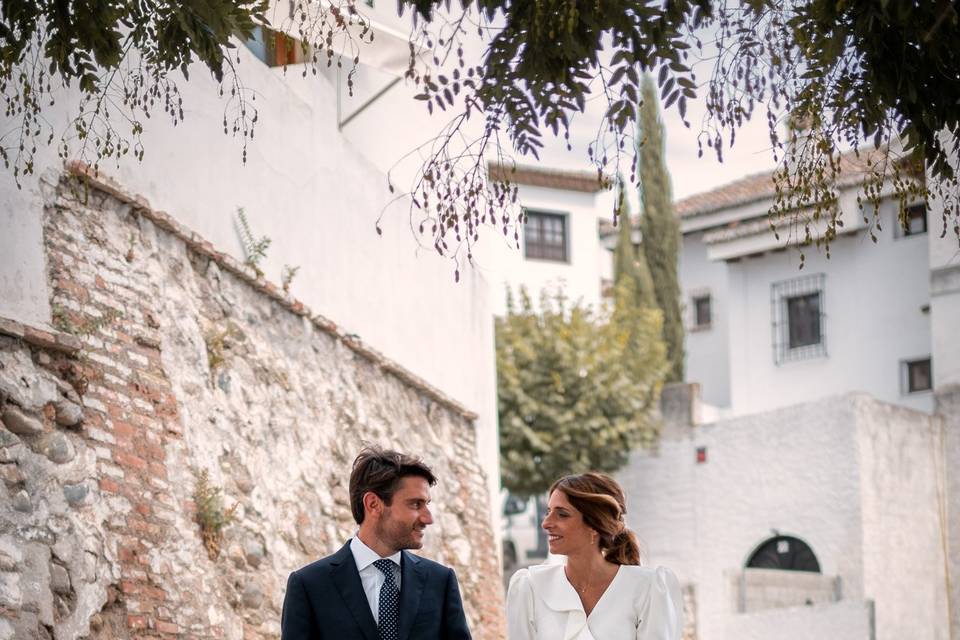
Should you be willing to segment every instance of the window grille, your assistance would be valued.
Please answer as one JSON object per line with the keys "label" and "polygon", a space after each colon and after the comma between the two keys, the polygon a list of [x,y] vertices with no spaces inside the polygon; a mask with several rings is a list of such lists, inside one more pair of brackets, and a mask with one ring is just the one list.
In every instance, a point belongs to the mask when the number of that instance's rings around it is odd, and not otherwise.
{"label": "window grille", "polygon": [[567,223],[567,216],[563,214],[528,211],[526,213],[526,221],[524,229],[525,258],[568,262]]}
{"label": "window grille", "polygon": [[825,328],[826,315],[824,290],[825,274],[817,274],[772,284],[771,289],[771,308],[773,347],[775,364],[825,356],[827,355]]}

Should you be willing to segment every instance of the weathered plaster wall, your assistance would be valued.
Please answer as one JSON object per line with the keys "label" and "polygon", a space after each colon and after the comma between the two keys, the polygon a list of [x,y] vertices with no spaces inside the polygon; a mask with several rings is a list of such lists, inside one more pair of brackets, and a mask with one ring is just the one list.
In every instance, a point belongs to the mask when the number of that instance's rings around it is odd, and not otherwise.
{"label": "weathered plaster wall", "polygon": [[[423,455],[441,478],[434,492],[436,522],[428,533],[424,554],[456,568],[475,638],[502,638],[502,598],[486,480],[479,463],[472,413],[290,299],[167,217],[109,183],[79,198],[62,183],[51,189],[43,220],[54,325],[82,339],[82,350],[72,358],[14,337],[0,343],[3,483],[0,513],[0,637],[198,637],[275,638],[287,572],[335,550],[354,532],[345,486],[351,460],[365,441],[395,446]],[[222,492],[225,506],[237,506],[216,559],[210,559],[201,541],[193,495],[201,469]]]}
{"label": "weathered plaster wall", "polygon": [[960,383],[938,388],[936,392],[936,408],[943,421],[943,440],[945,475],[944,514],[947,521],[947,538],[946,542],[949,558],[947,565],[951,595],[950,600],[951,638],[960,637],[960,466],[955,461],[960,460]]}
{"label": "weathered plaster wall", "polygon": [[[725,638],[740,640],[823,640],[874,640],[873,629],[873,603],[849,601],[837,604],[776,610],[745,616],[732,617],[725,628]],[[917,635],[912,637],[920,638],[926,636]]]}
{"label": "weathered plaster wall", "polygon": [[863,523],[863,571],[864,593],[875,602],[877,640],[892,640],[907,637],[947,640],[949,628],[945,574],[946,566],[944,543],[948,527],[944,512],[946,470],[947,456],[941,416],[925,416],[909,409],[875,401],[861,394],[855,398],[857,413],[857,448],[860,470],[861,504]]}
{"label": "weathered plaster wall", "polygon": [[[943,486],[943,462],[957,457],[939,453],[938,419],[921,412],[877,401],[864,394],[850,394],[817,402],[701,425],[669,425],[656,451],[634,453],[629,466],[617,475],[630,497],[627,520],[647,546],[649,562],[673,567],[683,583],[695,585],[699,640],[731,640],[764,635],[739,635],[732,629],[771,629],[767,624],[742,622],[739,610],[739,577],[753,549],[777,533],[799,537],[815,551],[824,575],[841,579],[842,603],[876,601],[877,640],[907,637],[946,638],[947,604],[943,567],[945,562],[939,519],[938,483]],[[836,631],[820,637],[843,638],[847,623],[861,620],[856,614],[828,613],[823,619],[836,621]],[[696,464],[697,448],[705,447],[706,463]]]}

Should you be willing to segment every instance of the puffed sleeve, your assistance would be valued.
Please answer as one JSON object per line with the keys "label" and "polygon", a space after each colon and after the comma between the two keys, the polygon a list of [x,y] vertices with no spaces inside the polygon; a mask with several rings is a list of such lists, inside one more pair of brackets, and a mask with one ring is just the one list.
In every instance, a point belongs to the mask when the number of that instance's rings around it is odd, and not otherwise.
{"label": "puffed sleeve", "polygon": [[637,603],[637,615],[639,619],[636,640],[680,640],[683,627],[683,601],[679,582],[673,572],[660,566],[654,572],[646,596],[641,595]]}
{"label": "puffed sleeve", "polygon": [[508,640],[537,640],[534,616],[534,594],[527,569],[520,569],[512,575],[508,588],[506,609],[508,630]]}

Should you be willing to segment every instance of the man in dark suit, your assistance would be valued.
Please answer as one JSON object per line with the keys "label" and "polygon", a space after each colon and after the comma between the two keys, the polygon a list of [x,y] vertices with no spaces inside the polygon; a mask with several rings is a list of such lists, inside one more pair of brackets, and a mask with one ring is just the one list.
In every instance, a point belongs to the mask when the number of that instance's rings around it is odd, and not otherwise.
{"label": "man in dark suit", "polygon": [[421,547],[425,528],[432,523],[429,488],[437,483],[433,473],[420,459],[392,451],[367,446],[354,460],[349,487],[352,513],[359,526],[358,533],[336,553],[297,570],[289,576],[282,612],[282,640],[470,640],[457,580],[452,569],[408,552]]}

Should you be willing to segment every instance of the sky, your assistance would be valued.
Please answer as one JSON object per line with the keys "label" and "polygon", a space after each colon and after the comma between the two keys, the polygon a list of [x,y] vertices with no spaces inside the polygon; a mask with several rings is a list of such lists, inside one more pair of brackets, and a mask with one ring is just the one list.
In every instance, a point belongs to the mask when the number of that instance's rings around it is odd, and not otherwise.
{"label": "sky", "polygon": [[[738,131],[734,147],[724,149],[724,163],[719,163],[714,152],[705,146],[703,158],[697,156],[697,139],[705,111],[706,84],[715,63],[712,57],[698,61],[694,68],[699,86],[697,99],[688,101],[687,117],[692,127],[685,128],[675,105],[661,114],[664,123],[667,167],[671,175],[674,198],[679,199],[715,188],[748,175],[774,169],[765,115],[760,111]],[[395,165],[396,161],[425,141],[425,132],[436,130],[438,122],[447,122],[440,112],[428,118],[421,102],[410,100],[410,105],[398,106],[397,94],[411,96],[418,90],[410,83],[390,91],[391,100],[384,100],[344,130],[361,148],[377,148],[377,156],[371,158],[382,170],[390,170],[402,185],[413,177],[422,160],[416,154]],[[549,129],[545,129],[544,148],[539,161],[531,157],[515,157],[519,165],[535,165],[541,168],[592,171],[586,147],[593,140],[605,109],[603,97],[588,99],[586,114],[576,114],[571,131],[572,150],[568,151],[562,138],[553,138]],[[367,48],[365,62],[377,65],[369,55],[376,49],[396,48],[405,66],[408,45],[405,33],[401,29],[405,20],[385,9],[377,12],[376,19],[385,21],[398,34],[392,38],[379,35],[375,45]],[[358,95],[352,100],[344,99],[344,109],[349,113],[366,97],[386,85],[392,76],[370,69],[366,77],[358,77]],[[469,38],[465,44],[468,59],[481,60],[484,43]],[[479,127],[479,118],[472,125]]]}
{"label": "sky", "polygon": [[[723,163],[718,162],[715,152],[704,144],[704,155],[698,159],[697,138],[705,113],[706,73],[698,74],[698,99],[688,101],[687,117],[691,127],[685,127],[675,105],[661,113],[665,131],[665,151],[667,166],[671,175],[674,197],[678,200],[694,194],[704,192],[751,174],[774,169],[775,165],[770,150],[770,140],[764,113],[759,111],[737,132],[735,144],[731,149],[727,143],[723,156]],[[594,100],[583,115],[578,115],[571,132],[572,151],[567,151],[564,145],[554,141],[546,147],[541,157],[541,166],[574,170],[591,170],[586,150],[588,145],[594,138],[604,105],[601,100]],[[528,160],[518,158],[518,163],[527,164]]]}

